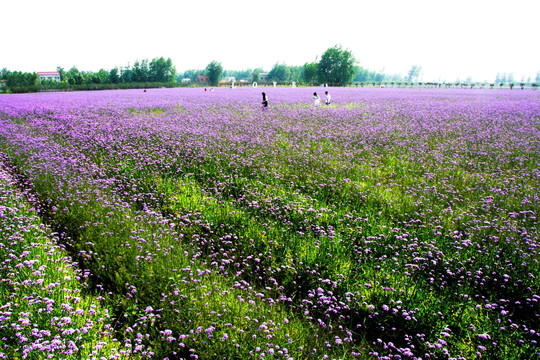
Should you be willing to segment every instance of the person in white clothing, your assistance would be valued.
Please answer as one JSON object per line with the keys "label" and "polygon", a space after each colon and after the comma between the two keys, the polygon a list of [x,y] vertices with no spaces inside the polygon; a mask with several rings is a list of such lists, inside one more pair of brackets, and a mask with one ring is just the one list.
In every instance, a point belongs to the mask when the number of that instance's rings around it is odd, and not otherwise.
{"label": "person in white clothing", "polygon": [[326,100],[325,103],[326,105],[330,105],[331,101],[331,95],[327,92],[329,91],[325,91]]}
{"label": "person in white clothing", "polygon": [[320,104],[320,98],[316,92],[314,92],[312,98],[313,102],[314,100],[314,105],[317,106]]}

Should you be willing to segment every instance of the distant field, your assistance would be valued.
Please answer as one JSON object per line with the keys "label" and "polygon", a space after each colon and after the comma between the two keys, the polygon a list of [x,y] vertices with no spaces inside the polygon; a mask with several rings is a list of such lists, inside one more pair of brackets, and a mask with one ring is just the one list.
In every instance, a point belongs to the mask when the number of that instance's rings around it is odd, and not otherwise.
{"label": "distant field", "polygon": [[[334,103],[315,107],[310,98],[315,90],[324,99],[324,88],[218,88],[214,91],[192,88],[0,95],[0,219],[4,225],[25,221],[19,228],[42,229],[37,235],[10,225],[10,235],[0,236],[0,359],[44,358],[201,359],[388,359],[392,358],[455,359],[531,359],[540,357],[540,241],[539,237],[540,171],[540,91],[524,90],[329,88]],[[40,280],[41,263],[23,259],[27,256],[44,259],[26,252],[37,239],[47,246],[47,253],[62,263],[69,280]],[[57,310],[49,312],[41,306],[54,293],[48,285],[57,281],[62,292]],[[87,320],[88,336],[71,331],[50,332],[60,322],[67,329]],[[28,275],[33,273],[31,302],[17,292]],[[12,210],[28,207],[25,193],[31,195],[36,214]],[[269,95],[269,109],[261,110],[262,90]]]}

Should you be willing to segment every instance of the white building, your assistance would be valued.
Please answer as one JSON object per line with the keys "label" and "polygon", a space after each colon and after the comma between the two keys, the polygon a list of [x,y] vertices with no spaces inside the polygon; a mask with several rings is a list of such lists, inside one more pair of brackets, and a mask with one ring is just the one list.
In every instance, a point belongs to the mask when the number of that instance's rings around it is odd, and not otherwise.
{"label": "white building", "polygon": [[61,81],[60,77],[60,73],[56,71],[52,72],[37,72],[40,82],[44,80],[50,80],[59,82]]}

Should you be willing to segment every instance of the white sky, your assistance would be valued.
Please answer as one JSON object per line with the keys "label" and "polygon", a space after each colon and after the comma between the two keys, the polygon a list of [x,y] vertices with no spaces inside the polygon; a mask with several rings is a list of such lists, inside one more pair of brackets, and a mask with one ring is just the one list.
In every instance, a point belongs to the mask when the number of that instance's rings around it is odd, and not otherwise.
{"label": "white sky", "polygon": [[190,69],[203,69],[212,60],[220,61],[225,69],[234,70],[261,67],[267,71],[277,62],[293,65],[314,61],[328,48],[338,44],[352,52],[362,66],[371,70],[405,75],[412,65],[422,65],[424,81],[466,79],[494,81],[497,73],[513,73],[515,80],[534,78],[540,69],[540,0],[456,0],[450,1],[428,0],[268,0],[264,1],[244,0],[147,0],[1,0],[0,5],[0,68],[16,71],[52,71],[59,65],[67,70],[73,66],[84,72],[132,65],[134,61],[159,57],[171,58],[178,72]]}

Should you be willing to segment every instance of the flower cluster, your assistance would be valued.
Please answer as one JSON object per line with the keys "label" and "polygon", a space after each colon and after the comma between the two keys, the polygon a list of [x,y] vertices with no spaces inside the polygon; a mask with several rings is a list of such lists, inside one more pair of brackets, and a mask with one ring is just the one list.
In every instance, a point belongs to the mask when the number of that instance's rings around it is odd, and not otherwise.
{"label": "flower cluster", "polygon": [[[56,238],[49,228],[44,226],[33,210],[29,206],[24,194],[17,189],[13,178],[4,167],[0,165],[0,222],[2,230],[0,237],[0,359],[27,358],[52,358],[59,359],[92,358],[121,359],[128,358],[133,352],[114,339],[109,312],[98,302],[90,300],[84,293],[84,289],[87,285],[89,274],[81,271],[74,264],[63,248],[55,243]],[[31,197],[30,192],[25,195]]]}

